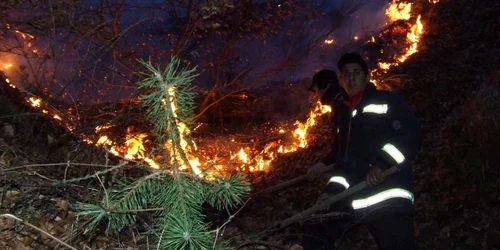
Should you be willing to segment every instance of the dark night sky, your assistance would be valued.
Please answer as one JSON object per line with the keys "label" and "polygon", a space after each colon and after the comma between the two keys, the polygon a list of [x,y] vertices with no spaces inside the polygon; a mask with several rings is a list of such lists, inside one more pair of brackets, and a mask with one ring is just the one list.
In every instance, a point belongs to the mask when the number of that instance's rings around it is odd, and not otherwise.
{"label": "dark night sky", "polygon": [[[388,0],[367,1],[366,5],[347,20],[329,38],[336,40],[334,45],[323,44],[321,49],[311,54],[307,52],[305,44],[317,39],[334,25],[332,16],[327,16],[313,20],[304,20],[302,25],[305,32],[293,33],[292,37],[296,38],[299,42],[293,51],[299,58],[296,67],[284,69],[267,80],[272,81],[295,81],[311,77],[316,71],[326,67],[335,69],[335,63],[341,51],[347,48],[356,48],[356,44],[353,40],[353,36],[363,36],[375,33],[381,29],[385,22],[384,11]],[[129,8],[120,17],[121,27],[131,27],[124,35],[130,44],[139,44],[146,42],[138,58],[146,59],[150,58],[159,62],[170,58],[167,53],[159,55],[158,51],[167,51],[172,46],[171,41],[165,38],[165,34],[170,28],[165,11],[161,9],[161,0],[139,1],[127,0],[137,8]],[[56,76],[59,82],[64,84],[74,72],[70,70],[75,64],[75,60],[85,55],[87,60],[82,71],[86,72],[86,77],[78,77],[68,90],[73,99],[84,99],[87,95],[96,97],[98,92],[107,92],[106,97],[111,99],[122,96],[131,91],[118,88],[111,88],[105,87],[101,89],[93,88],[93,93],[82,93],[78,82],[83,82],[90,76],[99,79],[106,77],[110,83],[119,85],[127,81],[135,82],[131,76],[113,73],[113,69],[120,69],[113,63],[111,53],[93,55],[93,50],[85,51],[85,48],[97,48],[96,41],[90,39],[83,43],[79,51],[71,51],[70,47],[61,43],[56,46],[60,53],[66,55],[62,58],[62,64],[58,65]],[[263,72],[272,67],[283,57],[282,45],[288,43],[290,38],[282,34],[291,23],[285,23],[281,33],[269,40],[264,44],[259,40],[254,40],[239,46],[236,52],[236,56],[246,57],[254,67],[245,81],[251,81],[261,76]],[[212,82],[207,71],[201,63],[205,59],[201,58],[193,63],[200,65],[199,69],[202,74],[197,80],[197,84],[201,86],[210,86]],[[338,8],[350,0],[342,1],[318,1],[323,3],[318,9],[330,11]],[[47,49],[48,41],[42,37],[37,37],[34,44],[41,50]],[[21,57],[14,58],[10,55],[0,54],[0,59],[16,60],[16,64],[27,64]],[[244,65],[233,64],[231,69],[237,74]],[[96,0],[89,0],[83,4],[82,8],[91,6]],[[44,61],[50,72],[54,65],[49,61]],[[6,71],[9,77],[16,79],[15,73]],[[158,5],[157,9],[144,7]],[[140,21],[140,26],[135,24]],[[198,49],[195,45],[192,49]]]}

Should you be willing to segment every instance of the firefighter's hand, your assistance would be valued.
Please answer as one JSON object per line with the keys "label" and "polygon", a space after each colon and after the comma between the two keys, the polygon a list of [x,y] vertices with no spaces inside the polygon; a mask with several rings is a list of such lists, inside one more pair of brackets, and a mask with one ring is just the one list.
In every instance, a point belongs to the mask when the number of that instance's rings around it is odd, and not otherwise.
{"label": "firefighter's hand", "polygon": [[378,185],[383,182],[384,182],[386,178],[381,169],[377,167],[373,166],[369,169],[366,179],[366,181],[368,186],[371,187]]}
{"label": "firefighter's hand", "polygon": [[[330,194],[326,192],[323,193],[318,197],[315,205],[317,205],[328,200],[330,198],[334,196],[335,195]],[[327,210],[329,209],[331,205],[329,206],[323,207],[322,210]]]}
{"label": "firefighter's hand", "polygon": [[311,181],[319,178],[322,174],[327,172],[330,168],[330,167],[321,162],[318,162],[308,170],[307,176],[309,181]]}

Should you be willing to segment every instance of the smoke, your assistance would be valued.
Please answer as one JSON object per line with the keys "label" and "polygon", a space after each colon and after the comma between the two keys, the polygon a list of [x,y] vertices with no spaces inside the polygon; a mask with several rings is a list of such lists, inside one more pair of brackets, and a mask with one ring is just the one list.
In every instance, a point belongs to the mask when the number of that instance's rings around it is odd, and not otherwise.
{"label": "smoke", "polygon": [[[223,65],[227,81],[236,76],[245,68],[252,68],[240,81],[244,83],[257,82],[257,87],[271,83],[286,82],[300,82],[307,83],[314,73],[324,68],[336,69],[336,62],[343,52],[349,50],[357,50],[366,39],[383,28],[386,22],[384,11],[388,0],[376,0],[368,1],[350,15],[345,17],[340,14],[361,1],[352,0],[324,1],[302,1],[325,15],[309,17],[307,11],[298,12],[285,22],[278,34],[265,40],[243,38],[234,44],[232,58]],[[54,93],[63,93],[62,98],[70,102],[79,99],[85,102],[92,100],[111,100],[129,96],[134,90],[122,86],[132,86],[138,78],[116,63],[110,44],[97,38],[104,34],[95,34],[88,30],[81,32],[85,37],[68,37],[64,30],[57,30],[62,33],[52,37],[36,36],[30,48],[26,42],[18,53],[0,53],[0,62],[14,61],[11,68],[2,70],[19,85],[23,83],[37,83]],[[135,59],[151,60],[160,63],[167,61],[175,41],[167,34],[176,32],[170,21],[169,12],[160,0],[154,0],[137,2],[128,0],[129,7],[120,16],[121,31],[120,36],[125,42],[116,44],[120,46],[126,43],[136,57],[124,60],[131,65],[137,65]],[[194,38],[185,52],[194,65],[198,65],[201,76],[197,78],[197,84],[209,88],[215,83],[205,56],[194,57],[209,42],[224,48],[224,41],[217,42],[217,36],[211,40],[199,41]],[[10,31],[14,37],[2,37],[4,44],[20,41],[19,35]],[[97,0],[82,1],[82,7],[97,6]],[[94,25],[110,25],[113,16],[104,16],[105,22]],[[37,48],[37,56],[26,56],[26,52]],[[79,41],[76,47],[68,42],[68,38]],[[333,44],[325,44],[324,39],[333,39]],[[354,40],[355,35],[359,40]]]}
{"label": "smoke", "polygon": [[[386,26],[387,19],[385,15],[385,10],[389,1],[383,0],[364,1],[361,7],[345,18],[335,31],[324,39],[333,40],[332,44],[323,43],[318,51],[310,56],[308,65],[305,65],[295,80],[308,77],[320,70],[326,68],[333,70],[337,70],[337,61],[343,53],[350,51],[359,51],[363,43],[372,36],[376,34]],[[341,1],[330,1],[331,5],[326,7],[335,10],[341,10],[346,8],[346,6],[352,6],[355,1],[349,0]],[[328,20],[323,20],[323,26],[331,26],[336,25]]]}
{"label": "smoke", "polygon": [[[324,14],[312,17],[308,16],[310,9],[303,10],[304,14],[298,10],[293,17],[284,22],[279,34],[267,40],[265,44],[258,40],[251,41],[238,49],[238,56],[246,58],[246,62],[239,65],[232,65],[235,74],[249,65],[256,65],[242,81],[249,83],[261,80],[258,87],[271,82],[275,84],[279,82],[305,82],[316,72],[325,68],[336,70],[336,64],[341,55],[346,51],[359,50],[364,42],[384,28],[387,21],[385,12],[388,2],[387,0],[358,1],[347,0],[339,1],[317,1],[316,6],[313,5],[314,12]],[[333,44],[327,44],[324,40],[333,40]],[[283,59],[288,60],[287,64],[283,64]]]}

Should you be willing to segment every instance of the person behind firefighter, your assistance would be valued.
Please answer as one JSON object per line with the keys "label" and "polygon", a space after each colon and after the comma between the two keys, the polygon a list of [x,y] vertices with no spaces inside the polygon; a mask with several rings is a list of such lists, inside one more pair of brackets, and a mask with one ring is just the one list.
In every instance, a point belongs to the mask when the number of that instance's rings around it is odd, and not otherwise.
{"label": "person behind firefighter", "polygon": [[345,92],[339,84],[337,74],[333,71],[328,69],[324,69],[314,74],[311,86],[309,87],[309,91],[313,92],[315,96],[319,99],[322,105],[327,105],[333,107],[337,99],[341,97],[342,93]]}
{"label": "person behind firefighter", "polygon": [[[311,168],[308,173],[308,180],[316,180],[327,169],[327,165],[335,163],[328,183],[317,202],[323,201],[363,181],[367,182],[367,188],[333,205],[328,209],[336,211],[350,212],[354,216],[347,219],[334,219],[317,224],[307,224],[304,229],[303,244],[305,250],[320,249],[333,249],[334,243],[347,229],[357,225],[366,225],[380,249],[416,249],[413,228],[413,205],[414,199],[412,170],[410,165],[420,147],[420,138],[418,121],[405,101],[394,93],[386,91],[378,91],[370,81],[367,63],[358,53],[345,53],[339,60],[338,67],[340,74],[340,84],[349,96],[337,101],[334,116],[336,130],[333,149],[326,157]],[[382,172],[395,164],[400,170],[391,176],[385,177]]]}

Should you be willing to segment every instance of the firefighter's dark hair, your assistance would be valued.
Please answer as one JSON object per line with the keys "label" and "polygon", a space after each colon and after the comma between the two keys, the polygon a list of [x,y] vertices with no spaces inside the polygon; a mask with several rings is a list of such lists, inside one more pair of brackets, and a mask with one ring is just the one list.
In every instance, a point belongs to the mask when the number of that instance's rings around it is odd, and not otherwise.
{"label": "firefighter's dark hair", "polygon": [[342,69],[346,64],[353,63],[360,65],[365,74],[368,75],[368,66],[366,62],[361,55],[355,52],[348,52],[341,57],[338,62],[338,67],[339,71],[342,71]]}
{"label": "firefighter's dark hair", "polygon": [[337,75],[334,71],[327,69],[323,69],[315,74],[313,77],[312,85],[310,86],[309,90],[311,90],[316,86],[321,90],[325,89],[328,85],[337,85],[339,84],[338,80]]}

